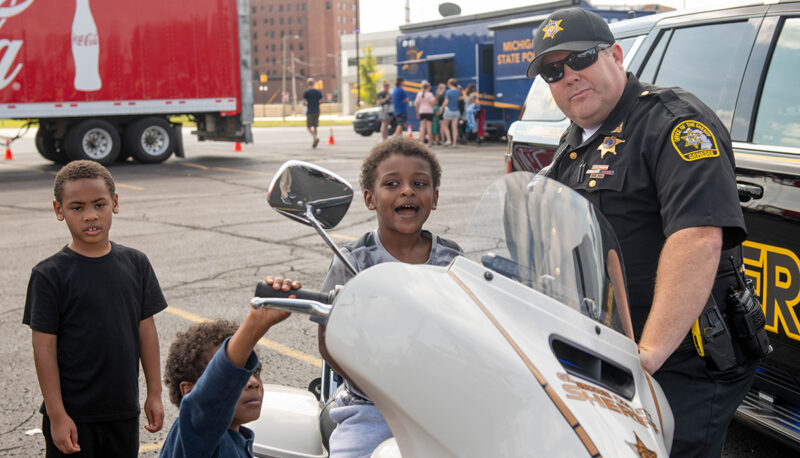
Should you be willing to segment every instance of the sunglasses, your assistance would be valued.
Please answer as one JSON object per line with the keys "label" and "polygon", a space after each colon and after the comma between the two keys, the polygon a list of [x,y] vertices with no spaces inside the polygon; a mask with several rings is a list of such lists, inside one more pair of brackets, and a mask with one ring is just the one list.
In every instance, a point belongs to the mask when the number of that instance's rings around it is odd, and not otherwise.
{"label": "sunglasses", "polygon": [[564,66],[565,64],[577,72],[585,69],[594,64],[598,59],[599,51],[610,47],[610,45],[602,44],[584,51],[576,52],[570,54],[562,60],[543,65],[539,73],[542,78],[548,83],[553,83],[562,79],[564,75]]}

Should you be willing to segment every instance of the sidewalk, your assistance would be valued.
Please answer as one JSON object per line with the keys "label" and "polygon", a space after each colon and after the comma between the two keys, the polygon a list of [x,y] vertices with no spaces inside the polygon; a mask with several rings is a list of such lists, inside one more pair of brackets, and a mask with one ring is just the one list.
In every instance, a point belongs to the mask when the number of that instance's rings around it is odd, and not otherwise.
{"label": "sidewalk", "polygon": [[[353,114],[342,114],[335,113],[331,114],[320,114],[320,121],[326,120],[343,121],[353,121],[355,117]],[[285,121],[300,121],[305,122],[306,118],[306,114],[298,114],[294,115],[290,115],[285,117]],[[279,116],[277,117],[255,117],[254,120],[257,121],[281,121],[284,119]]]}

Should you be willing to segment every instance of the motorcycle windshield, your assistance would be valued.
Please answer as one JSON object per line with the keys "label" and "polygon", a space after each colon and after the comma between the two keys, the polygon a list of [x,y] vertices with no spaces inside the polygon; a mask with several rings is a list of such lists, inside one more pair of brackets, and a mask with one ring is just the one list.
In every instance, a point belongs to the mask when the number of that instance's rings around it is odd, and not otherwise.
{"label": "motorcycle windshield", "polygon": [[496,180],[483,195],[475,210],[462,244],[465,256],[500,274],[542,293],[602,324],[633,339],[622,258],[615,234],[609,224],[590,202],[565,185],[554,180],[527,172],[514,172]]}

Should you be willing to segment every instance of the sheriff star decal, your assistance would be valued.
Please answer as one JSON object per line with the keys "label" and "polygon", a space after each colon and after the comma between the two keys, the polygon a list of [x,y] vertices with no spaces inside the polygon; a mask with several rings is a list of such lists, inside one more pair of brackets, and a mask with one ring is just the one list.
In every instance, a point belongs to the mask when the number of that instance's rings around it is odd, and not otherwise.
{"label": "sheriff star decal", "polygon": [[555,38],[555,35],[560,31],[564,30],[560,25],[563,20],[556,21],[552,19],[550,19],[543,29],[544,31],[544,35],[543,39],[550,38]]}
{"label": "sheriff star decal", "polygon": [[689,162],[707,158],[719,157],[719,151],[716,140],[711,130],[699,121],[687,120],[680,123],[674,127],[670,136],[672,144],[682,159]]}
{"label": "sheriff star decal", "polygon": [[600,151],[601,159],[608,153],[617,154],[615,150],[616,146],[626,141],[615,137],[605,137],[605,138],[597,149]]}
{"label": "sheriff star decal", "polygon": [[626,442],[633,450],[636,455],[642,458],[656,458],[657,454],[653,451],[647,448],[635,432],[634,433],[636,441],[635,443],[626,441]]}

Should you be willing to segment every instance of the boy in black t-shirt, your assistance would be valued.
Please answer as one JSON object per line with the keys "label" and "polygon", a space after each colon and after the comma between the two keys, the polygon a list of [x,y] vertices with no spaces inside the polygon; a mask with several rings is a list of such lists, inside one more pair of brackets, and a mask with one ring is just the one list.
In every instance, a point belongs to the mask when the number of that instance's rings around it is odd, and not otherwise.
{"label": "boy in black t-shirt", "polygon": [[109,237],[112,215],[118,212],[118,200],[113,179],[106,168],[92,161],[75,161],[62,168],[55,178],[53,207],[58,221],[65,221],[73,240],[59,252],[36,265],[32,271],[28,287],[23,322],[31,327],[35,367],[44,401],[41,409],[47,457],[81,452],[83,457],[137,457],[139,443],[139,419],[138,369],[140,358],[147,386],[147,395],[144,407],[148,422],[145,428],[152,433],[161,429],[164,416],[161,394],[159,347],[153,315],[167,307],[151,264],[142,252],[110,242]]}

